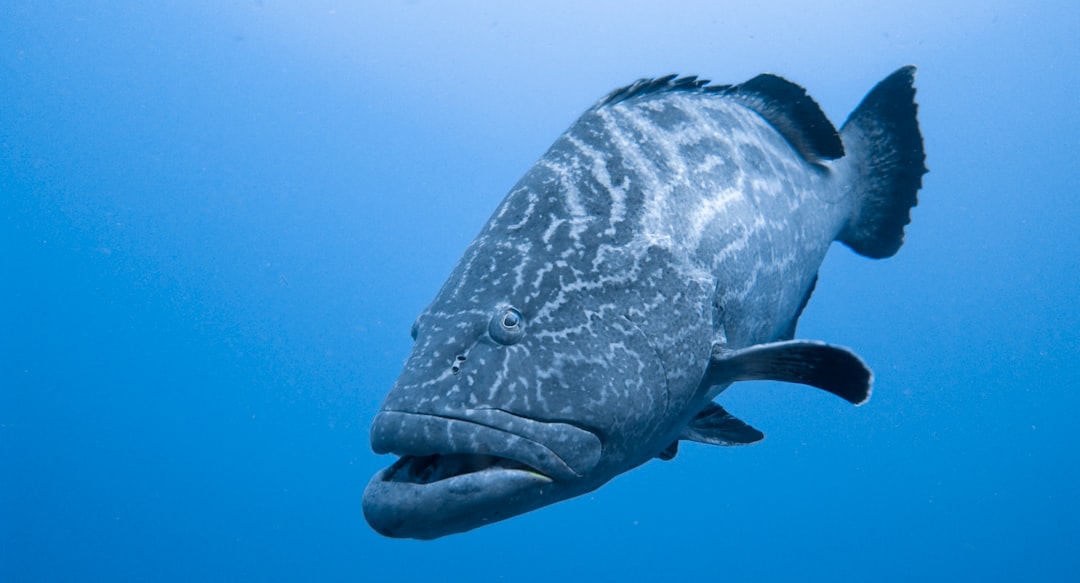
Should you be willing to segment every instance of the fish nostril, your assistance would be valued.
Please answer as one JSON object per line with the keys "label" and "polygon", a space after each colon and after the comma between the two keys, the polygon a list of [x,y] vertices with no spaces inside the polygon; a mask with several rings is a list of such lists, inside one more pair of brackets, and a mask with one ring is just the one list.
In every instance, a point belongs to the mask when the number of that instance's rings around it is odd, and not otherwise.
{"label": "fish nostril", "polygon": [[456,375],[460,372],[461,368],[461,364],[466,361],[466,357],[463,355],[459,355],[455,357],[455,361],[451,368],[451,372]]}

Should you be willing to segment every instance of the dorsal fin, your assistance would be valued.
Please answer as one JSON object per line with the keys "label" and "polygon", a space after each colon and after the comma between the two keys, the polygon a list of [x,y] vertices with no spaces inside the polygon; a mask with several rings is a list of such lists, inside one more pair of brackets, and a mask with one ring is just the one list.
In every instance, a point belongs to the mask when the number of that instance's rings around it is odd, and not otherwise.
{"label": "dorsal fin", "polygon": [[659,78],[643,78],[627,86],[619,88],[611,92],[592,106],[591,110],[623,102],[641,96],[669,92],[688,92],[717,93],[730,89],[731,85],[709,85],[710,81],[692,75],[680,77],[674,74],[670,74]]}
{"label": "dorsal fin", "polygon": [[673,74],[657,78],[645,78],[613,91],[593,105],[591,110],[624,102],[641,96],[669,92],[709,93],[727,96],[757,112],[779,131],[808,162],[815,163],[844,157],[844,146],[836,129],[815,102],[802,87],[783,78],[772,74],[763,74],[738,85],[710,85],[708,80],[699,79],[695,76],[679,76]]}
{"label": "dorsal fin", "polygon": [[762,74],[746,82],[727,89],[725,93],[758,113],[773,125],[802,155],[807,161],[815,163],[844,157],[844,146],[836,129],[817,104],[807,93],[804,88],[781,77],[770,74]]}

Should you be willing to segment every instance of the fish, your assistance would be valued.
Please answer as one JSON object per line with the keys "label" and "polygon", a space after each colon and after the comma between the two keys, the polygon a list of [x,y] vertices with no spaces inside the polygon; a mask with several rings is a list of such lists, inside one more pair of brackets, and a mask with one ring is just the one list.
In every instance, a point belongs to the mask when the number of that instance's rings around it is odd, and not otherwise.
{"label": "fish", "polygon": [[609,93],[586,111],[516,183],[467,250],[441,289],[412,325],[413,349],[370,427],[372,451],[398,458],[371,478],[362,495],[362,512],[373,530],[387,537],[431,539],[471,530],[596,490],[613,478],[654,459],[672,460],[681,441],[737,447],[761,441],[763,433],[726,411],[715,399],[734,382],[768,380],[809,385],[858,405],[869,399],[873,373],[859,356],[843,346],[795,338],[796,325],[816,285],[819,268],[833,240],[873,260],[893,256],[900,248],[927,169],[915,98],[913,65],[892,72],[871,90],[838,131],[803,87],[768,72],[736,85],[720,85],[692,76],[643,79]]}

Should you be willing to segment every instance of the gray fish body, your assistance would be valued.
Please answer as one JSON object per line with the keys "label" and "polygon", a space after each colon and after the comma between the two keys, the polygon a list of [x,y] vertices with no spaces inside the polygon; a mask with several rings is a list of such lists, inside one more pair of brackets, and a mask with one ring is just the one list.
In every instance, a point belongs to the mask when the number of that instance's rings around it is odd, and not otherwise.
{"label": "gray fish body", "polygon": [[[844,153],[844,146],[874,151],[878,125],[862,122],[840,136],[801,89],[777,77],[763,76],[738,87],[709,87],[692,79],[644,81],[611,94],[577,120],[515,186],[468,249],[439,294],[414,324],[415,348],[372,426],[373,449],[403,457],[373,478],[364,495],[364,511],[371,525],[387,536],[430,538],[470,529],[593,490],[615,476],[658,456],[670,458],[679,438],[729,445],[753,442],[761,436],[710,401],[734,380],[773,378],[815,385],[860,403],[869,390],[869,374],[854,355],[820,344],[787,345],[830,243],[839,238],[866,255],[885,255],[898,248],[917,184],[889,219],[900,226],[877,229],[867,221],[882,222],[863,201],[886,192],[899,180],[873,171],[874,154]],[[907,163],[907,182],[923,173],[920,136],[917,150],[892,156]],[[853,390],[836,378],[809,378],[833,367],[856,369]],[[914,121],[910,68],[898,74]],[[805,364],[810,353],[825,359],[835,365]]]}

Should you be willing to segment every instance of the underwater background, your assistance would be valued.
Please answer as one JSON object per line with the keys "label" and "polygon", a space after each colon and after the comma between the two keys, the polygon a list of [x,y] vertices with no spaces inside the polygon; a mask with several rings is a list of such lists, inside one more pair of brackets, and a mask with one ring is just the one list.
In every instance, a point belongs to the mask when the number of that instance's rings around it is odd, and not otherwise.
{"label": "underwater background", "polygon": [[[1080,581],[1080,200],[1080,4],[1073,2],[656,2],[33,1],[6,0],[0,7],[0,581],[750,580],[909,581]],[[874,397],[860,409],[814,389],[771,383],[737,384],[718,399],[730,412],[767,433],[765,441],[743,449],[684,444],[671,462],[652,461],[588,495],[474,531],[429,542],[382,539],[363,522],[359,496],[371,475],[392,460],[369,451],[368,426],[410,350],[409,328],[508,189],[578,115],[608,91],[641,78],[681,72],[733,84],[768,70],[803,85],[838,126],[877,81],[909,62],[919,66],[916,86],[929,169],[904,247],[895,258],[872,262],[837,244],[826,261],[797,335],[851,347],[875,369]]]}

